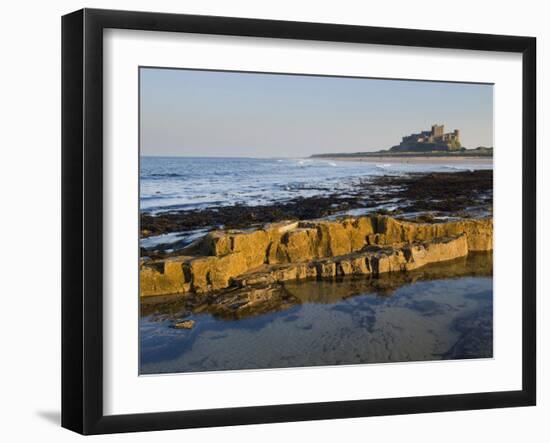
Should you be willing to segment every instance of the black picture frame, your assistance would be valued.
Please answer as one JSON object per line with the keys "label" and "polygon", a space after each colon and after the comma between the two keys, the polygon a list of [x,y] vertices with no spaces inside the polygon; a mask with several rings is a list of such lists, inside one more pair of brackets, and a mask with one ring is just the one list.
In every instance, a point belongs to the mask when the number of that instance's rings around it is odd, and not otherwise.
{"label": "black picture frame", "polygon": [[[536,38],[526,37],[371,27],[207,16],[83,9],[64,16],[62,20],[62,426],[83,434],[95,434],[340,418],[480,409],[536,405]],[[103,302],[102,298],[103,236],[103,143],[103,30],[108,28],[293,39],[508,52],[522,54],[523,75],[522,120],[523,225],[522,296],[522,390],[510,391],[314,403],[118,415],[103,415]]]}

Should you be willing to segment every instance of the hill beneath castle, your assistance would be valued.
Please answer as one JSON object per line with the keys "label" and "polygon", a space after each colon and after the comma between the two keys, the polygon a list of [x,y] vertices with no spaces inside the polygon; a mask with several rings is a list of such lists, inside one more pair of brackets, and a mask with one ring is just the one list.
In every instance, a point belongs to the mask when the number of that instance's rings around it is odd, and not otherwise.
{"label": "hill beneath castle", "polygon": [[430,158],[455,159],[473,158],[471,159],[479,158],[492,159],[493,155],[493,148],[480,147],[473,149],[469,149],[463,148],[451,151],[437,150],[426,150],[423,146],[418,149],[398,150],[382,150],[367,152],[333,153],[316,154],[309,156],[313,158],[340,159],[354,160],[352,159],[367,159],[392,158],[397,159]]}
{"label": "hill beneath castle", "polygon": [[492,157],[493,153],[493,148],[479,147],[475,149],[467,149],[462,146],[460,139],[460,130],[455,129],[451,132],[445,132],[445,125],[433,124],[430,130],[421,130],[420,132],[407,135],[402,137],[401,142],[387,150],[381,150],[373,152],[338,153],[319,154],[313,155],[310,157],[349,158],[378,157],[461,157]]}

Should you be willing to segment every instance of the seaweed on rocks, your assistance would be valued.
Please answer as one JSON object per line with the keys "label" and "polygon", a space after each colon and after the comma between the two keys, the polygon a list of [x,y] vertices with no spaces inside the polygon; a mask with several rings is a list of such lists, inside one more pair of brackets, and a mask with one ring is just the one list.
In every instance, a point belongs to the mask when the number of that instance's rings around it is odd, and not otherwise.
{"label": "seaweed on rocks", "polygon": [[[427,173],[414,173],[403,175],[388,175],[374,178],[370,177],[359,182],[353,190],[348,190],[343,194],[335,193],[317,196],[296,198],[271,204],[253,206],[238,204],[230,206],[219,206],[202,209],[163,212],[155,215],[145,212],[140,217],[141,238],[176,232],[182,232],[200,229],[246,229],[284,220],[310,220],[356,213],[376,213],[428,222],[436,221],[440,218],[464,218],[490,215],[492,211],[493,170],[468,171]],[[163,256],[169,254],[171,249],[181,249],[185,244],[162,244],[152,248],[142,249],[141,256]]]}

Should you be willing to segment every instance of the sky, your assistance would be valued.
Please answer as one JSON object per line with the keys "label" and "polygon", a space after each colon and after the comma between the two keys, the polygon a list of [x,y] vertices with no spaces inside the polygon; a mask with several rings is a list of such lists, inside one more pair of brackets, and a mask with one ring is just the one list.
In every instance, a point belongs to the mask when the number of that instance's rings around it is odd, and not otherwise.
{"label": "sky", "polygon": [[315,76],[153,68],[140,68],[140,141],[141,155],[174,156],[259,157],[305,157],[313,154],[385,150],[399,143],[403,136],[430,129],[432,124],[444,124],[446,133],[459,128],[462,145],[468,148],[493,145],[493,85],[480,84]]}

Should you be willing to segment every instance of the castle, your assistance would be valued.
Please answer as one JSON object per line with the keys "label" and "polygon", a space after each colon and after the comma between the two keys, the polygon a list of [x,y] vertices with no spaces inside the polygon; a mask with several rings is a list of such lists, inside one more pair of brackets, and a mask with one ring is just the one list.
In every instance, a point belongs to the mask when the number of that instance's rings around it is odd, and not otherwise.
{"label": "castle", "polygon": [[444,125],[433,124],[430,131],[423,131],[419,133],[406,136],[403,137],[400,144],[392,147],[389,151],[398,152],[420,152],[443,151],[452,151],[459,150],[461,147],[459,130],[457,129],[450,133],[444,133]]}

